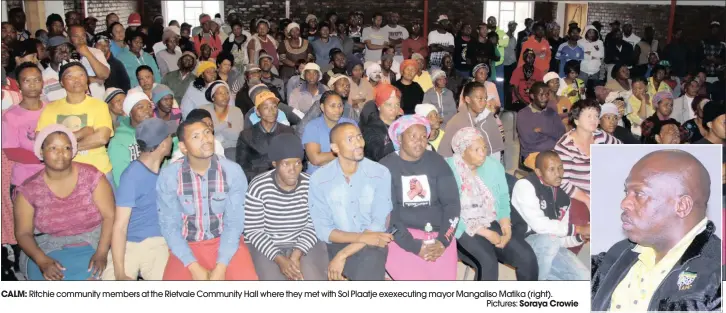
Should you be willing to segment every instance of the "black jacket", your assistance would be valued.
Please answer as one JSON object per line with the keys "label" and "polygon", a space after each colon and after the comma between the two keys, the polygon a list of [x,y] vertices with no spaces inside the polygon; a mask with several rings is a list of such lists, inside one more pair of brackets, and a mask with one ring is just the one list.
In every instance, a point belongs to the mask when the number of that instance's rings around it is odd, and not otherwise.
{"label": "black jacket", "polygon": [[113,87],[121,89],[125,92],[128,92],[131,87],[130,84],[130,80],[128,76],[124,65],[117,59],[112,55],[107,59],[110,69],[110,73],[108,78],[104,82],[104,87],[109,88]]}
{"label": "black jacket", "polygon": [[629,43],[623,40],[619,42],[622,46],[622,47],[619,51],[617,47],[618,42],[612,40],[607,44],[605,46],[605,51],[604,64],[614,64],[621,63],[630,66],[634,65],[634,50],[633,46]]}
{"label": "black jacket", "polygon": [[[681,258],[666,277],[655,292],[649,304],[648,311],[721,311],[721,240],[714,234],[715,226],[710,220],[705,231],[696,236]],[[613,292],[639,258],[639,254],[631,250],[636,245],[626,239],[617,243],[607,252],[592,257],[591,264],[592,270],[591,291],[592,311],[607,311],[610,305]],[[685,285],[678,280],[683,272],[694,273],[696,277],[691,284]]]}
{"label": "black jacket", "polygon": [[270,133],[263,130],[261,122],[241,132],[237,142],[236,153],[236,161],[244,171],[248,181],[250,181],[258,175],[267,171],[273,169],[272,162],[269,158],[268,153],[268,148],[272,138],[279,134],[285,133],[296,134],[291,127],[278,123]]}
{"label": "black jacket", "polygon": [[388,131],[389,125],[387,125],[381,120],[377,111],[369,115],[366,125],[361,127],[361,131],[365,142],[364,153],[365,157],[373,161],[377,162],[390,153],[394,152],[394,146],[388,135]]}

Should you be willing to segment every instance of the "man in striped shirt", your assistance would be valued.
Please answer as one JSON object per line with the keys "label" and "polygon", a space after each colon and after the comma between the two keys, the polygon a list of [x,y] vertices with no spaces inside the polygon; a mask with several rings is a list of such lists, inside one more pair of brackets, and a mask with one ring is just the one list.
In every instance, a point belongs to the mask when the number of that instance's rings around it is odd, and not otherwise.
{"label": "man in striped shirt", "polygon": [[163,280],[258,280],[248,249],[242,238],[244,226],[244,196],[247,190],[247,180],[241,167],[233,162],[215,155],[215,141],[212,128],[200,120],[187,120],[178,125],[179,150],[186,156],[165,167],[160,173],[156,187],[161,231],[170,249],[170,255],[163,276]]}
{"label": "man in striped shirt", "polygon": [[309,175],[302,172],[304,154],[301,139],[291,133],[283,133],[272,138],[267,153],[275,169],[258,175],[250,184],[245,201],[245,237],[251,245],[250,250],[253,262],[260,280],[327,280],[328,257],[325,244],[317,240],[308,207]]}

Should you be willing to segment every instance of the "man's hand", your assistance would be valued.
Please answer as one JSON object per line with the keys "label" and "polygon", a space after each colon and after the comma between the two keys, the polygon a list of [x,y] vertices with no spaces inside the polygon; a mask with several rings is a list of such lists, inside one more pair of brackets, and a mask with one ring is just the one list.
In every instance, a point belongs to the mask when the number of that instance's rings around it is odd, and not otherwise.
{"label": "man's hand", "polygon": [[225,279],[227,267],[227,266],[223,264],[217,263],[216,267],[213,269],[209,275],[209,280],[220,281],[226,280]]}
{"label": "man's hand", "polygon": [[275,257],[274,261],[279,267],[281,272],[287,279],[292,280],[302,280],[302,273],[298,265],[289,258],[283,255],[279,255]]}
{"label": "man's hand", "polygon": [[90,50],[86,44],[82,44],[75,47],[77,51],[80,55],[84,57],[89,58],[93,57],[93,56]]}
{"label": "man's hand", "polygon": [[210,272],[204,268],[196,262],[192,262],[188,267],[189,270],[192,276],[192,279],[200,281],[205,280],[209,280],[210,278]]}
{"label": "man's hand", "polygon": [[614,103],[618,109],[619,118],[625,115],[625,111],[626,107],[625,102],[622,100],[615,100]]}
{"label": "man's hand", "polygon": [[358,242],[363,243],[369,246],[386,247],[389,242],[393,240],[393,236],[391,234],[380,232],[371,232],[367,231],[359,235]]}
{"label": "man's hand", "polygon": [[346,280],[343,276],[343,272],[346,260],[346,259],[339,254],[338,254],[329,262],[328,271],[328,280]]}

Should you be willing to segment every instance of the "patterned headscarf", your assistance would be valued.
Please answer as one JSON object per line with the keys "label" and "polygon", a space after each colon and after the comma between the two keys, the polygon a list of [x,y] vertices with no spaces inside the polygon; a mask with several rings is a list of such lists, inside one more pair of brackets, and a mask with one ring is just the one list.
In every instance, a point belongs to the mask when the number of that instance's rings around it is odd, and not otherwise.
{"label": "patterned headscarf", "polygon": [[456,132],[452,140],[452,148],[454,152],[453,159],[456,173],[460,176],[461,180],[459,187],[461,210],[461,218],[464,222],[466,227],[465,230],[469,236],[474,236],[480,228],[488,228],[491,224],[497,218],[495,205],[496,201],[492,193],[479,176],[474,174],[464,160],[463,155],[467,148],[473,144],[478,139],[483,138],[481,133],[476,128],[470,127],[465,127]]}
{"label": "patterned headscarf", "polygon": [[427,118],[419,115],[414,114],[412,115],[406,115],[402,116],[395,121],[391,124],[388,130],[388,134],[393,144],[396,151],[400,150],[400,142],[398,137],[409,128],[414,125],[421,125],[425,126],[427,136],[430,134],[431,130],[430,124]]}
{"label": "patterned headscarf", "polygon": [[669,99],[673,100],[674,98],[671,92],[669,91],[663,91],[656,93],[653,97],[652,104],[654,108],[658,108],[660,102],[665,99]]}

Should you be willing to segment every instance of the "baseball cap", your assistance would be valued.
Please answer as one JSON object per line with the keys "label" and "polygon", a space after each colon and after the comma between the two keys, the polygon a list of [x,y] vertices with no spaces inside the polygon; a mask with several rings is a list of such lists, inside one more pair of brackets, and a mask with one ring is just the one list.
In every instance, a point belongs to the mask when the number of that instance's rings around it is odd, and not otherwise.
{"label": "baseball cap", "polygon": [[440,14],[437,20],[437,23],[440,23],[441,22],[449,19],[447,15],[443,14],[441,16]]}
{"label": "baseball cap", "polygon": [[140,123],[136,128],[136,139],[145,143],[147,147],[155,147],[162,143],[171,133],[168,124],[164,121],[158,118],[148,118]]}

